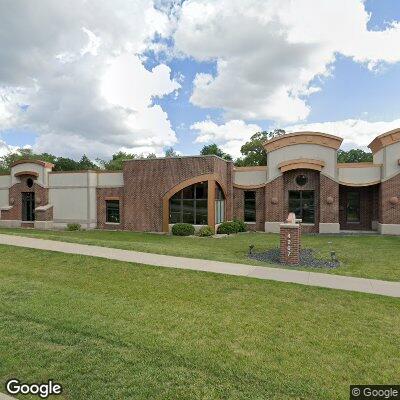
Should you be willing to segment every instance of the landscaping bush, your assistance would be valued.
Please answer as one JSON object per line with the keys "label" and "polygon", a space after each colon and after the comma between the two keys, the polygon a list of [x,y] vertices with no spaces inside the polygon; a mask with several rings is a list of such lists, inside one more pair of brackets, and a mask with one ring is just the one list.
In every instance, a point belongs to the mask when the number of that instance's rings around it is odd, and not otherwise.
{"label": "landscaping bush", "polygon": [[81,225],[78,223],[69,223],[68,225],[67,223],[67,228],[65,228],[69,231],[77,231],[81,230]]}
{"label": "landscaping bush", "polygon": [[247,230],[247,226],[243,220],[235,219],[234,218],[233,222],[236,226],[237,230],[237,232],[246,232]]}
{"label": "landscaping bush", "polygon": [[217,230],[217,233],[220,234],[228,234],[237,233],[237,229],[238,229],[237,225],[232,221],[228,221],[220,224]]}
{"label": "landscaping bush", "polygon": [[174,224],[172,228],[172,234],[178,236],[187,236],[194,235],[195,231],[195,229],[193,225],[192,224],[184,223],[176,223],[178,224]]}
{"label": "landscaping bush", "polygon": [[244,232],[248,229],[247,228],[244,222],[240,220],[234,219],[236,220],[221,223],[218,228],[217,233],[222,234],[231,234],[240,232]]}
{"label": "landscaping bush", "polygon": [[205,237],[212,236],[214,233],[212,227],[208,226],[204,226],[199,229],[198,234],[201,237]]}

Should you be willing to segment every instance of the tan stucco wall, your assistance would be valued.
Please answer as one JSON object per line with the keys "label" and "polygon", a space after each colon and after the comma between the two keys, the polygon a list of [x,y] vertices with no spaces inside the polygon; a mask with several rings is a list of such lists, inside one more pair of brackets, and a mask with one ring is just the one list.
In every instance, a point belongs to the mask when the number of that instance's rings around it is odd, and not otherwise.
{"label": "tan stucco wall", "polygon": [[117,173],[99,173],[98,176],[98,186],[101,187],[116,187],[123,186],[123,175],[122,171]]}
{"label": "tan stucco wall", "polygon": [[278,149],[268,153],[268,181],[270,181],[281,175],[281,173],[278,166],[281,162],[303,158],[306,159],[320,160],[325,162],[325,166],[321,172],[333,179],[336,179],[336,152],[334,149],[314,144],[297,144]]}
{"label": "tan stucco wall", "polygon": [[56,187],[88,187],[88,176],[87,172],[81,172],[71,173],[53,173],[49,174],[49,188]]}
{"label": "tan stucco wall", "polygon": [[400,158],[400,142],[398,142],[384,148],[385,153],[384,162],[384,166],[385,166],[383,179],[388,179],[393,176],[400,172],[400,164],[399,166],[398,161]]}
{"label": "tan stucco wall", "polygon": [[0,189],[9,188],[11,184],[11,176],[9,175],[0,175]]}
{"label": "tan stucco wall", "polygon": [[7,189],[0,189],[0,207],[8,206],[9,204],[9,190]]}
{"label": "tan stucco wall", "polygon": [[234,184],[246,186],[254,185],[258,185],[266,183],[267,179],[267,168],[264,169],[266,170],[260,170],[250,171],[252,170],[245,171],[241,170],[243,171],[238,170],[234,171]]}
{"label": "tan stucco wall", "polygon": [[48,182],[47,178],[48,174],[47,175],[48,170],[44,167],[40,165],[33,163],[24,163],[22,164],[18,164],[12,167],[11,170],[11,185],[15,185],[13,184],[20,182],[19,178],[14,176],[16,173],[24,171],[32,171],[38,173],[39,175],[36,180],[37,183],[42,186],[47,186]]}
{"label": "tan stucco wall", "polygon": [[340,183],[358,185],[366,185],[375,183],[381,180],[381,166],[377,166],[365,167],[350,167],[348,168],[344,167],[338,168],[338,178]]}
{"label": "tan stucco wall", "polygon": [[49,203],[54,206],[53,216],[55,224],[65,224],[71,222],[77,222],[87,228],[95,227],[97,215],[96,193],[97,181],[97,172],[86,172],[66,173],[61,173],[49,174]]}

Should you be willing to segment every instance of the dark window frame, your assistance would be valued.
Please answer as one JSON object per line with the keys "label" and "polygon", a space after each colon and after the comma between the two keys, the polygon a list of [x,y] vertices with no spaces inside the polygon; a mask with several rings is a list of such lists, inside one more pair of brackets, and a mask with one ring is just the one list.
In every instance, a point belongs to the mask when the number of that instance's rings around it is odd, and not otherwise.
{"label": "dark window frame", "polygon": [[[120,224],[120,201],[116,199],[108,200],[106,200],[106,223],[119,224]],[[117,207],[114,206],[117,205]]]}
{"label": "dark window frame", "polygon": [[[355,190],[351,191],[346,192],[346,222],[350,224],[357,224],[361,223],[361,196],[360,191],[356,191]],[[349,198],[351,194],[355,194],[357,197],[356,201],[357,203],[355,208],[353,208],[356,212],[358,218],[353,220],[349,219],[349,202],[350,202]]]}
{"label": "dark window frame", "polygon": [[[169,223],[172,224],[185,222],[195,225],[208,225],[208,181],[204,182],[198,182],[192,185],[187,186],[176,193],[169,199]],[[193,193],[190,197],[186,195],[189,193]],[[187,207],[191,202],[193,207]],[[173,209],[177,211],[172,211]]]}
{"label": "dark window frame", "polygon": [[257,222],[256,221],[257,214],[256,207],[256,191],[244,191],[244,222],[253,223]]}
{"label": "dark window frame", "polygon": [[[296,218],[302,219],[302,223],[307,224],[315,224],[316,218],[316,205],[315,190],[289,190],[288,197],[288,204],[289,212],[293,212],[296,214]],[[305,195],[309,195],[312,194],[312,213],[311,211],[312,218],[309,219],[308,216],[304,215],[306,210],[303,203],[311,201],[309,197],[308,199]],[[298,202],[298,205],[294,207],[292,205]],[[293,198],[295,194],[298,195],[298,198]],[[299,210],[299,212],[295,211]]]}
{"label": "dark window frame", "polygon": [[25,222],[34,222],[35,220],[35,193],[33,192],[23,192],[21,193],[22,199],[21,198],[22,206],[22,221]]}

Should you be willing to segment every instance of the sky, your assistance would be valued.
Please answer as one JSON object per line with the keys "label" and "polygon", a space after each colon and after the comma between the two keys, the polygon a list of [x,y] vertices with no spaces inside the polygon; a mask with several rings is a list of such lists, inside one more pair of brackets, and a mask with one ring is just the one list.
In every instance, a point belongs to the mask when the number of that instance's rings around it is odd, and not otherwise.
{"label": "sky", "polygon": [[145,155],[153,152],[162,157],[166,148],[172,147],[181,155],[196,155],[204,145],[214,143],[235,157],[240,156],[240,148],[256,131],[280,128],[287,131],[314,130],[344,137],[343,148],[365,148],[375,136],[400,126],[400,0],[184,0],[77,0],[65,1],[41,0],[40,4],[23,0],[3,0],[0,4],[0,156],[21,147],[30,147],[34,150],[77,159],[86,154],[92,159],[109,157],[119,150]]}

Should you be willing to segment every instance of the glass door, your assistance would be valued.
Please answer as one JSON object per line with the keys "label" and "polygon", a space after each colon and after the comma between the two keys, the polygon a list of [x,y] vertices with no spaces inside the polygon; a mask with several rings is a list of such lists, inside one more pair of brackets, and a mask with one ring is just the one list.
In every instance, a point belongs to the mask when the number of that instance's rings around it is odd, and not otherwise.
{"label": "glass door", "polygon": [[23,192],[22,195],[22,220],[25,221],[34,221],[35,219],[35,194],[32,192]]}

